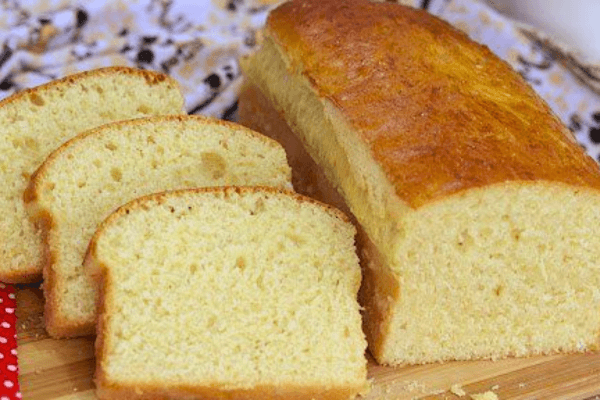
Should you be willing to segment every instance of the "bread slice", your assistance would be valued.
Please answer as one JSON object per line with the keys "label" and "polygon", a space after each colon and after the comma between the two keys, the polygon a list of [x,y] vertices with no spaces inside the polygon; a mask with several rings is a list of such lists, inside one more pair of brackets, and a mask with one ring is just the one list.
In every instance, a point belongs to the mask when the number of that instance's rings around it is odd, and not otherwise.
{"label": "bread slice", "polygon": [[262,49],[241,63],[247,78],[262,92],[273,109],[261,115],[244,111],[248,97],[240,100],[240,121],[270,133],[274,115],[284,120],[352,211],[366,235],[362,240],[364,327],[372,354],[380,363],[395,364],[477,359],[592,350],[599,348],[600,320],[600,172],[562,124],[520,76],[490,52],[444,22],[424,12],[395,4],[353,0],[290,1],[273,11],[268,19]]}
{"label": "bread slice", "polygon": [[321,399],[350,399],[367,388],[365,351],[366,346],[357,299],[361,276],[354,245],[354,228],[342,212],[295,193],[264,187],[221,187],[176,191],[139,198],[122,207],[103,222],[92,238],[84,267],[101,282],[101,298],[96,347],[97,354],[96,387],[100,399],[134,398]]}
{"label": "bread slice", "polygon": [[0,226],[0,281],[15,283],[35,281],[40,278],[42,269],[41,239],[39,234],[28,220],[23,206],[22,197],[31,175],[49,153],[80,131],[111,121],[159,114],[178,114],[183,112],[184,100],[176,81],[163,74],[123,67],[111,67],[72,75],[35,88],[21,91],[0,102],[0,124],[2,132],[0,140],[0,198],[0,211],[2,215]]}
{"label": "bread slice", "polygon": [[277,142],[236,124],[199,116],[160,116],[110,123],[80,134],[53,152],[34,174],[24,197],[32,218],[42,227],[47,256],[44,271],[45,317],[47,330],[52,337],[70,337],[93,333],[95,324],[95,290],[82,268],[83,257],[89,241],[98,224],[113,210],[124,203],[142,195],[177,188],[245,184],[290,187],[290,170],[283,150]]}

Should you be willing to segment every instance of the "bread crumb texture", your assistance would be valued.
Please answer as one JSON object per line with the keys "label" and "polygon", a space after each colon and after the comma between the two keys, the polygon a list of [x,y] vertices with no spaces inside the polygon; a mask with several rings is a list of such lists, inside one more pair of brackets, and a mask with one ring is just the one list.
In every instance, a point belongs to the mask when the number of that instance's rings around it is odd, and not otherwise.
{"label": "bread crumb texture", "polygon": [[[104,377],[100,386],[146,387],[161,381],[166,389],[184,386],[214,388],[223,392],[269,386],[278,390],[294,386],[299,392],[313,386],[324,394],[329,390],[353,386],[355,395],[366,386],[365,342],[356,296],[360,283],[360,270],[354,248],[354,227],[333,210],[294,194],[261,188],[236,189],[220,188],[178,192],[143,199],[123,208],[107,220],[95,235],[93,250],[88,256],[87,264],[96,274],[105,275],[100,369]],[[322,398],[313,392],[309,398]]]}
{"label": "bread crumb texture", "polygon": [[94,327],[96,290],[84,272],[82,264],[88,243],[100,222],[119,206],[137,197],[151,193],[182,188],[231,185],[264,185],[285,188],[290,186],[291,173],[283,149],[275,141],[235,124],[198,116],[160,116],[108,124],[82,134],[55,152],[38,171],[33,183],[33,200],[29,210],[33,214],[51,215],[53,222],[45,236],[51,257],[52,283],[45,291],[52,293],[48,309],[55,317],[48,320],[49,330],[53,336],[70,336],[81,334],[82,326],[91,333]]}
{"label": "bread crumb texture", "polygon": [[3,216],[0,222],[0,279],[11,282],[27,281],[38,278],[41,273],[41,238],[28,219],[23,204],[22,196],[31,175],[49,153],[82,130],[96,126],[106,122],[150,115],[182,113],[184,100],[175,81],[161,74],[122,67],[114,67],[76,74],[39,87],[20,92],[0,102],[0,124],[2,131],[0,142],[0,209]]}
{"label": "bread crumb texture", "polygon": [[573,189],[565,185],[541,182],[534,184],[509,183],[471,191],[422,208],[405,219],[407,236],[397,242],[395,250],[395,273],[402,278],[402,294],[397,300],[390,327],[392,334],[388,339],[385,358],[415,362],[456,359],[491,358],[552,353],[562,351],[575,352],[597,349],[600,322],[600,267],[598,263],[600,240],[596,227],[600,220],[600,207],[589,206],[600,203],[600,195],[594,190]]}

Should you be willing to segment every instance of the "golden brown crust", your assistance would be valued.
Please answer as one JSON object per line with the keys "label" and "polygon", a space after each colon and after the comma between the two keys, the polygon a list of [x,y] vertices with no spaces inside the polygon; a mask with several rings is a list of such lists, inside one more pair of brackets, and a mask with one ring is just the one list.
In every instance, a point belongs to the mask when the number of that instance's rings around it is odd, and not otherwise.
{"label": "golden brown crust", "polygon": [[[43,283],[43,288],[45,301],[44,306],[44,312],[45,328],[50,337],[57,338],[65,338],[83,336],[93,334],[94,330],[89,328],[89,324],[75,323],[63,319],[58,309],[58,294],[56,289],[57,279],[53,266],[55,262],[56,256],[49,241],[49,235],[55,224],[55,221],[52,215],[48,210],[41,208],[35,208],[30,206],[30,218],[40,231],[42,236],[41,242],[43,247],[42,253],[41,266],[36,266],[37,271],[42,270]],[[39,169],[32,176],[23,196],[24,202],[29,205],[34,202],[38,196],[35,183],[38,179]],[[39,279],[39,272],[37,276]]]}
{"label": "golden brown crust", "polygon": [[103,232],[107,225],[111,224],[113,220],[120,218],[123,214],[127,214],[134,209],[147,207],[148,203],[155,202],[159,204],[165,202],[167,197],[184,195],[187,193],[221,193],[226,197],[234,193],[241,194],[245,193],[266,192],[274,194],[281,194],[292,197],[298,202],[311,203],[318,205],[335,217],[346,223],[351,223],[350,218],[343,212],[331,205],[322,202],[310,197],[302,195],[290,190],[266,186],[221,186],[219,187],[205,187],[178,189],[165,191],[142,196],[135,199],[119,207],[106,218],[98,227],[88,246],[84,260],[84,264],[88,264],[88,258],[91,257],[91,251],[95,251],[97,239]]}
{"label": "golden brown crust", "polygon": [[112,384],[100,373],[96,379],[96,394],[100,400],[159,400],[179,398],[205,400],[289,400],[349,400],[355,398],[355,394],[364,391],[365,387],[338,387],[330,388],[295,386],[284,387],[280,386],[260,386],[248,389],[221,389],[216,386],[212,387],[207,386],[203,387],[185,386],[181,385],[168,387],[158,381],[154,385],[142,384],[131,387]]}
{"label": "golden brown crust", "polygon": [[363,306],[363,327],[369,346],[369,351],[379,363],[384,359],[384,350],[386,346],[386,341],[390,336],[390,331],[393,307],[398,302],[400,295],[400,288],[399,279],[385,263],[379,251],[362,228],[358,226],[357,240],[362,272],[362,282],[358,296],[359,303]]}
{"label": "golden brown crust", "polygon": [[43,91],[64,87],[65,84],[71,84],[84,79],[95,76],[119,74],[123,74],[129,76],[136,75],[145,79],[149,85],[153,85],[167,81],[171,85],[178,88],[179,86],[176,80],[164,74],[158,72],[123,66],[112,66],[82,72],[66,76],[36,87],[24,89],[0,101],[0,107],[14,102],[28,95],[34,94]]}
{"label": "golden brown crust", "polygon": [[2,272],[2,277],[0,281],[10,284],[27,283],[33,283],[39,281],[41,276],[39,269],[35,266],[29,266],[28,269],[21,269],[17,271],[8,271]]}
{"label": "golden brown crust", "polygon": [[52,227],[54,220],[49,212],[39,209],[34,217],[36,225],[38,226],[42,234],[42,243],[45,245],[42,253],[42,263],[43,288],[45,300],[44,307],[44,312],[45,328],[49,335],[54,338],[62,338],[75,337],[93,334],[94,332],[86,324],[76,323],[63,320],[58,310],[57,291],[55,290],[57,278],[52,266],[56,256],[48,243],[47,236]]}
{"label": "golden brown crust", "polygon": [[158,115],[127,120],[110,122],[93,128],[78,134],[64,143],[50,154],[32,175],[22,198],[26,204],[34,202],[39,198],[39,183],[41,178],[46,174],[48,169],[59,156],[63,152],[75,144],[90,136],[111,132],[111,129],[126,126],[143,126],[149,124],[157,124],[172,121],[181,121],[179,122],[194,121],[208,125],[219,125],[233,130],[242,131],[262,141],[266,144],[274,148],[279,147],[279,144],[274,140],[245,126],[231,122],[207,116],[197,115]]}
{"label": "golden brown crust", "polygon": [[305,75],[322,98],[332,102],[360,136],[393,185],[399,197],[415,208],[433,200],[470,188],[514,180],[547,180],[600,189],[600,173],[595,162],[585,154],[570,133],[520,76],[485,47],[474,43],[466,35],[425,12],[396,4],[371,2],[367,0],[321,0],[315,1],[293,0],[275,9],[268,19],[266,36],[272,38],[288,56],[292,69]]}

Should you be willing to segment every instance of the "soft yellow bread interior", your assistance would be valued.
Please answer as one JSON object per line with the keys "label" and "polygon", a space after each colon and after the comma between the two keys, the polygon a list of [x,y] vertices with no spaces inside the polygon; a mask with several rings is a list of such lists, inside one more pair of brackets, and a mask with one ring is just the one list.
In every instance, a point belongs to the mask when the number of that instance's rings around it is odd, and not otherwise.
{"label": "soft yellow bread interior", "polygon": [[410,363],[456,359],[491,358],[549,353],[561,351],[572,352],[597,349],[600,335],[600,267],[598,263],[600,240],[596,228],[600,222],[600,195],[595,191],[583,189],[578,190],[566,185],[545,182],[531,183],[514,182],[469,191],[426,206],[407,216],[404,234],[395,242],[393,266],[399,287],[386,341],[382,345],[380,358],[388,360],[403,360]]}
{"label": "soft yellow bread interior", "polygon": [[33,219],[41,220],[46,232],[46,243],[49,253],[49,278],[45,290],[47,300],[46,311],[47,329],[53,337],[74,336],[95,332],[95,291],[92,283],[83,271],[82,262],[87,246],[98,224],[117,207],[137,197],[150,193],[179,188],[230,185],[259,185],[289,187],[291,174],[283,149],[274,141],[239,125],[197,116],[168,116],[133,120],[108,124],[82,134],[55,151],[35,174],[26,196]]}
{"label": "soft yellow bread interior", "polygon": [[174,392],[186,387],[189,395],[202,393],[219,398],[351,398],[366,386],[365,342],[356,295],[360,284],[360,270],[354,248],[354,228],[341,213],[295,194],[262,188],[216,188],[212,190],[182,191],[144,198],[123,207],[102,225],[94,237],[86,261],[87,270],[103,279],[103,300],[98,335],[98,383],[100,392],[113,388],[137,388],[138,394]]}
{"label": "soft yellow bread interior", "polygon": [[[595,349],[600,338],[600,265],[600,239],[596,230],[600,216],[600,195],[593,189],[546,181],[514,181],[466,190],[414,208],[399,199],[383,171],[334,105],[319,95],[295,66],[289,64],[280,47],[267,37],[258,56],[244,60],[243,68],[250,81],[259,88],[303,143],[310,156],[319,164],[332,188],[340,192],[366,234],[361,236],[365,266],[361,297],[364,307],[365,330],[371,351],[379,362],[389,364],[418,363],[460,359],[492,358]],[[267,129],[278,124],[262,121],[259,125]],[[335,198],[327,193],[316,197]],[[313,162],[298,160],[299,164]]]}
{"label": "soft yellow bread interior", "polygon": [[22,197],[30,176],[50,152],[80,131],[111,121],[160,114],[178,114],[183,112],[184,100],[175,81],[161,74],[127,68],[109,68],[72,76],[43,86],[18,93],[0,102],[0,125],[3,129],[0,144],[0,209],[3,215],[0,224],[0,280],[11,282],[25,282],[39,279],[42,271],[41,239],[28,219],[23,204]]}

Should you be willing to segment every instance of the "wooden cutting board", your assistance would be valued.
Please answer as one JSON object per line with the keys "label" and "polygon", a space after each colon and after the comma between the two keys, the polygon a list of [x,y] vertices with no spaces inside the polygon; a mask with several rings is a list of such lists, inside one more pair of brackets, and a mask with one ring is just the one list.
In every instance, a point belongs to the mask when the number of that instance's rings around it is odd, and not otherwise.
{"label": "wooden cutting board", "polygon": [[[600,400],[600,354],[577,354],[517,359],[508,359],[499,361],[457,362],[393,368],[378,366],[371,360],[369,364],[369,375],[373,383],[372,389],[364,400],[445,399],[472,399],[471,395],[492,391],[501,399],[529,399]],[[95,400],[93,378],[94,366],[93,337],[64,340],[51,340],[44,331],[42,315],[43,309],[43,295],[37,284],[17,287],[17,311],[18,323],[17,332],[21,391],[25,400]]]}

